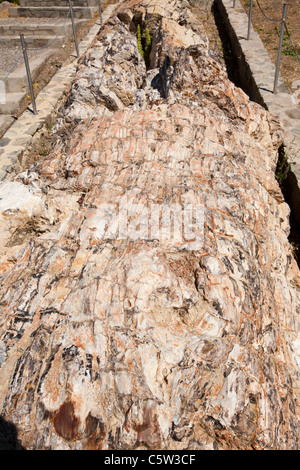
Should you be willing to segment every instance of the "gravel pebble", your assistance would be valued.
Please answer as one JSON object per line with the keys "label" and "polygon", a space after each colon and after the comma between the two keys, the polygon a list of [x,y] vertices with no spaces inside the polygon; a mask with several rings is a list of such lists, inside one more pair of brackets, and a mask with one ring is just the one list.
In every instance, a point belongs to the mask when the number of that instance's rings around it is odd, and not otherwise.
{"label": "gravel pebble", "polygon": [[[4,76],[11,70],[12,66],[14,71],[15,70],[23,65],[24,61],[21,46],[17,47],[8,47],[0,45],[0,76]],[[37,51],[28,51],[28,57],[29,59],[39,54]],[[16,64],[15,63],[20,55],[20,58]]]}
{"label": "gravel pebble", "polygon": [[[8,47],[7,45],[0,45],[0,76],[4,77],[14,64],[21,52],[21,46]],[[56,25],[64,24],[65,20],[64,18],[60,19],[56,18],[21,18],[0,18],[0,28],[2,25],[9,26],[13,26],[17,24],[23,23],[25,25],[54,24]],[[23,58],[22,53],[20,59],[16,65],[15,69],[23,65]],[[31,58],[39,53],[35,51],[30,52],[28,49],[28,57]],[[70,22],[70,20],[66,23]]]}
{"label": "gravel pebble", "polygon": [[65,20],[64,18],[37,18],[33,17],[29,18],[23,17],[25,18],[19,17],[15,17],[17,18],[0,18],[0,26],[4,25],[11,26],[22,23],[27,24],[36,24],[53,23],[57,25],[58,24],[63,24]]}

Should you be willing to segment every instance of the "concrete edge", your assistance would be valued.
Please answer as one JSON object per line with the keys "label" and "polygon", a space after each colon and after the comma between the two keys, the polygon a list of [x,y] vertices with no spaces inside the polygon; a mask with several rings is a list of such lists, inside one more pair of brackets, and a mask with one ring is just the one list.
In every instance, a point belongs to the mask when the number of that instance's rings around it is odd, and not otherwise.
{"label": "concrete edge", "polygon": [[[72,62],[61,67],[47,85],[39,94],[36,99],[38,113],[36,116],[28,109],[22,114],[6,132],[0,141],[0,182],[8,177],[22,171],[22,157],[25,151],[29,149],[37,132],[46,124],[52,121],[57,114],[63,97],[66,90],[70,85],[76,73],[77,67],[77,58],[74,58]],[[91,28],[85,38],[79,44],[79,48],[80,56],[84,54],[99,32],[100,25],[95,23]],[[115,9],[116,5],[108,5],[102,15],[104,22],[108,20]],[[76,55],[75,50],[72,55]]]}

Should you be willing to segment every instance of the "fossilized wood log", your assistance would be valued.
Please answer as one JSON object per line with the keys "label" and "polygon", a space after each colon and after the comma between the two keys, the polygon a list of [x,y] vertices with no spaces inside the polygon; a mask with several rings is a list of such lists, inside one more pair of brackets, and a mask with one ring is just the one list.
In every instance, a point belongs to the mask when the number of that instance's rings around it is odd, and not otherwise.
{"label": "fossilized wood log", "polygon": [[[22,445],[30,449],[297,449],[299,433],[299,274],[288,240],[288,210],[274,176],[282,132],[279,120],[254,103],[228,80],[224,67],[211,56],[199,19],[186,1],[134,0],[121,3],[81,61],[68,99],[55,128],[57,143],[48,158],[0,187],[1,235],[1,269],[0,405],[4,419],[16,425]],[[149,220],[142,217],[142,208],[180,206],[185,202],[205,208],[202,246],[179,236],[139,237],[141,226]],[[153,37],[150,71],[137,51],[136,26],[148,27]],[[124,197],[130,206],[140,204],[140,213],[133,214],[122,238],[118,213]]]}

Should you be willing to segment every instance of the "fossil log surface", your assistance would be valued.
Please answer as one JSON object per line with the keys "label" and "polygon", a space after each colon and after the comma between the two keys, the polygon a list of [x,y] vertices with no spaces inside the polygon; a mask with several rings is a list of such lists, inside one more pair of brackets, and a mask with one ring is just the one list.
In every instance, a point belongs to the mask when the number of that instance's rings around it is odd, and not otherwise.
{"label": "fossil log surface", "polygon": [[[274,176],[277,158],[283,135],[279,120],[257,105],[228,80],[225,69],[210,51],[196,8],[185,0],[123,0],[79,63],[78,71],[54,129],[56,143],[48,158],[0,186],[0,302],[0,408],[3,419],[16,426],[22,446],[29,449],[299,449],[299,378],[300,356],[299,319],[299,272],[288,241],[289,211]],[[196,231],[183,236],[180,224],[167,225],[168,208],[202,208],[201,217],[190,217],[191,224],[197,218]],[[144,37],[147,28],[153,40],[147,69],[137,44],[138,24]]]}

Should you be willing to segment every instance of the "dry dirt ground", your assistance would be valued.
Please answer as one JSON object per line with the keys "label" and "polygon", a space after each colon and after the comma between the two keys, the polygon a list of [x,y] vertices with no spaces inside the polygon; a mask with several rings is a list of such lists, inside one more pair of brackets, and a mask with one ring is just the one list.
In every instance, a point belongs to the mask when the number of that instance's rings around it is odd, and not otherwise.
{"label": "dry dirt ground", "polygon": [[[288,3],[287,16],[287,28],[300,58],[300,0],[258,0],[254,0],[252,23],[253,26],[260,36],[269,54],[272,61],[276,64],[280,30],[280,23],[268,20],[262,13],[261,10],[269,17],[276,20],[282,18],[283,7],[284,3]],[[280,72],[283,78],[290,89],[295,81],[300,79],[300,62],[297,58],[294,50],[286,33],[285,32],[284,38]],[[250,0],[239,0],[247,12],[249,11]],[[260,11],[259,4],[261,8]]]}

